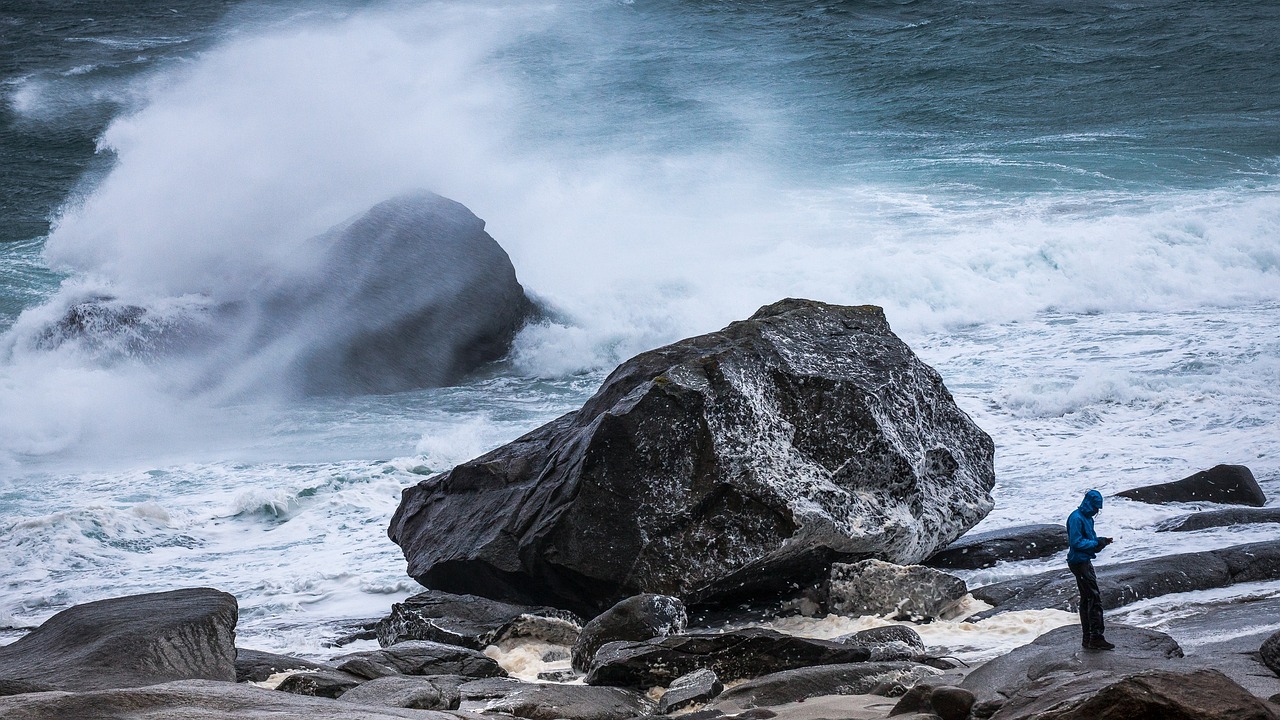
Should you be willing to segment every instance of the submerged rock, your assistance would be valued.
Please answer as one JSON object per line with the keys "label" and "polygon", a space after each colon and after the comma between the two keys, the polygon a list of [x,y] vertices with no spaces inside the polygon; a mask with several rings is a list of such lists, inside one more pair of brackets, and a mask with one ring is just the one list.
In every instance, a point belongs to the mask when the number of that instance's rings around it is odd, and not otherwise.
{"label": "submerged rock", "polygon": [[1238,525],[1262,523],[1280,523],[1280,508],[1233,508],[1229,509],[1199,512],[1167,519],[1157,524],[1156,532],[1185,532],[1217,527],[1226,527]]}
{"label": "submerged rock", "polygon": [[[1223,587],[1237,583],[1280,579],[1280,541],[1265,541],[1209,551],[1179,554],[1098,567],[1096,573],[1104,609],[1113,609],[1140,600],[1172,593]],[[1054,608],[1073,611],[1078,600],[1076,584],[1069,570],[1064,569],[1014,579],[974,589],[970,592],[975,598],[993,605],[993,609],[975,615],[973,619],[981,619],[1004,611]]]}
{"label": "submerged rock", "polygon": [[1242,465],[1227,465],[1223,464],[1174,482],[1140,487],[1118,492],[1117,496],[1152,504],[1164,504],[1176,502],[1210,502],[1260,507],[1265,505],[1266,498],[1249,468]]}
{"label": "submerged rock", "polygon": [[267,389],[310,394],[382,393],[448,385],[507,354],[519,329],[539,312],[518,281],[508,254],[484,229],[486,223],[461,204],[427,191],[393,198],[307,242],[295,258],[265,265],[247,281],[190,289],[170,298],[117,297],[113,291],[57,298],[63,309],[48,308],[25,324],[18,342],[36,351],[52,351],[70,343],[106,363],[122,358],[166,360],[177,355],[191,360],[203,383],[227,382],[233,390]]}
{"label": "submerged rock", "polygon": [[14,643],[0,648],[0,680],[19,681],[61,690],[78,691],[141,686],[183,679],[236,680],[234,636],[238,606],[234,596],[208,587],[114,598],[77,605],[59,613]]}
{"label": "submerged rock", "polygon": [[587,670],[596,651],[607,642],[620,641],[641,641],[683,632],[688,620],[684,604],[677,598],[663,595],[643,594],[623,600],[593,619],[584,626],[572,648],[572,666],[583,673]]}
{"label": "submerged rock", "polygon": [[1068,544],[1066,527],[1054,524],[1039,524],[1008,528],[964,536],[941,551],[927,558],[922,564],[937,568],[958,569],[980,569],[990,567],[1001,561],[1008,562],[1041,558],[1066,551]]}
{"label": "submerged rock", "polygon": [[901,563],[917,562],[958,537],[991,510],[993,442],[957,407],[939,376],[892,333],[880,309],[784,299],[725,329],[641,354],[618,367],[584,407],[473,461],[407,489],[388,531],[409,562],[409,574],[428,587],[595,613],[632,594],[661,593],[700,603],[722,603],[767,594],[821,578],[833,560],[879,558]]}
{"label": "submerged rock", "polygon": [[[450,644],[480,650],[508,636],[531,637],[565,645],[573,643],[581,623],[575,615],[555,608],[518,605],[471,595],[460,595],[431,590],[410,597],[401,603],[395,603],[389,616],[378,622],[376,629],[379,644],[384,647],[408,640],[423,640]],[[545,625],[536,625],[530,618],[544,618],[555,622]]]}
{"label": "submerged rock", "polygon": [[838,615],[857,617],[870,615],[889,616],[897,620],[927,621],[937,618],[967,594],[967,587],[962,579],[928,567],[895,565],[877,560],[867,560],[852,564],[833,563],[830,576],[828,603],[831,612]]}

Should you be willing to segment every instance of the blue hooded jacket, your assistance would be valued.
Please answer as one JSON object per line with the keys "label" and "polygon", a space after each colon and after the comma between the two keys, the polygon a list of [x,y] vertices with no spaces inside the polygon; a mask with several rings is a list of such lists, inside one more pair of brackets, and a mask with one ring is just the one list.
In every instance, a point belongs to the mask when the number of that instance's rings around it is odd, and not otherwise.
{"label": "blue hooded jacket", "polygon": [[1078,509],[1072,512],[1067,519],[1067,527],[1069,543],[1067,563],[1081,563],[1093,560],[1098,552],[1103,546],[1096,536],[1094,529],[1094,517],[1103,506],[1103,496],[1096,490],[1089,490]]}

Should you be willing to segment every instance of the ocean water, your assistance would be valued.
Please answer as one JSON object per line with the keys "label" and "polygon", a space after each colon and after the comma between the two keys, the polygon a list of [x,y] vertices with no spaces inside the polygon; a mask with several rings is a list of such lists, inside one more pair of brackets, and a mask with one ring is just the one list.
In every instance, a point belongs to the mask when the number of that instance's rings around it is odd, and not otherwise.
{"label": "ocean water", "polygon": [[[0,12],[0,621],[9,639],[71,603],[195,584],[224,588],[241,600],[241,645],[322,655],[343,620],[375,617],[417,588],[384,532],[402,487],[489,449],[578,406],[618,362],[644,349],[720,327],[786,295],[884,306],[893,328],[942,374],[959,403],[997,442],[996,508],[979,529],[1063,520],[1082,494],[1175,479],[1222,462],[1248,464],[1271,497],[1280,487],[1280,6],[1269,2],[679,2],[672,0],[525,2],[8,2]],[[509,359],[462,386],[383,396],[307,398],[262,354],[232,343],[209,355],[170,355],[105,332],[50,344],[48,328],[75,301],[104,296],[147,308],[155,323],[198,317],[214,303],[256,304],[262,283],[306,274],[310,238],[381,200],[422,187],[467,204],[509,253],[525,288],[556,310],[558,321],[525,329]],[[1270,539],[1275,525],[1155,535],[1152,523],[1190,509],[1114,501],[1099,516],[1099,529],[1118,538],[1111,561]],[[929,631],[967,656],[981,658],[1071,617],[1049,613]],[[1150,602],[1123,617],[1152,625],[1226,598],[1280,595],[1280,582]],[[975,585],[1058,566],[1058,558],[964,574]]]}

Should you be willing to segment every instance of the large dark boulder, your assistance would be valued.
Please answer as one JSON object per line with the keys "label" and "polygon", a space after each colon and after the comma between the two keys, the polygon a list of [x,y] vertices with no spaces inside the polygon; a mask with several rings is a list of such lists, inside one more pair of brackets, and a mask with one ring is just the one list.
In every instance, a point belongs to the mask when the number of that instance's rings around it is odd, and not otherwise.
{"label": "large dark boulder", "polygon": [[1103,673],[1061,677],[1047,677],[1023,689],[992,716],[992,720],[1187,720],[1275,720],[1275,715],[1264,702],[1218,671],[1209,669],[1191,671],[1155,670],[1116,677]]}
{"label": "large dark boulder", "polygon": [[278,692],[237,683],[201,680],[187,680],[137,688],[114,689],[77,693],[52,692],[0,697],[0,716],[6,720],[377,720],[403,719],[424,720],[459,720],[459,716],[447,713],[352,704],[337,700]]}
{"label": "large dark boulder", "polygon": [[317,270],[303,279],[304,285],[283,290],[275,306],[273,346],[296,345],[292,360],[304,390],[311,393],[389,392],[452,384],[483,364],[506,355],[518,330],[534,312],[505,250],[484,231],[485,223],[463,205],[435,194],[422,192],[384,201],[357,218],[314,240],[321,258]]}
{"label": "large dark boulder", "polygon": [[990,567],[1001,561],[1007,562],[1036,559],[1066,551],[1068,544],[1066,527],[1054,524],[1038,524],[1014,527],[967,535],[926,559],[922,564],[938,568],[959,569],[978,569]]}
{"label": "large dark boulder", "polygon": [[1280,508],[1231,508],[1220,510],[1206,511],[1178,516],[1162,521],[1156,525],[1156,532],[1185,532],[1217,527],[1225,527],[1248,524],[1273,523],[1280,523]]}
{"label": "large dark boulder", "polygon": [[866,645],[877,645],[900,644],[916,652],[924,652],[926,648],[924,641],[918,633],[907,625],[895,624],[870,628],[836,638],[835,641]]}
{"label": "large dark boulder", "polygon": [[1261,490],[1249,468],[1242,465],[1219,465],[1205,471],[1201,471],[1179,481],[1135,488],[1119,492],[1117,496],[1152,504],[1165,504],[1177,502],[1209,502],[1260,507],[1266,504],[1265,493]]}
{"label": "large dark boulder", "polygon": [[480,650],[510,635],[528,636],[529,616],[557,621],[558,635],[536,638],[571,645],[581,623],[575,614],[549,607],[520,605],[492,600],[474,595],[461,595],[429,590],[393,604],[391,614],[377,623],[376,631],[379,644],[385,647],[408,640],[422,640],[450,644]]}
{"label": "large dark boulder", "polygon": [[572,668],[582,672],[586,672],[596,651],[606,643],[616,641],[641,641],[683,632],[688,620],[685,606],[679,599],[664,595],[642,594],[621,601],[591,620],[583,628],[572,648]]}
{"label": "large dark boulder", "polygon": [[181,679],[203,679],[232,681],[236,679],[234,635],[238,609],[235,597],[207,587],[108,599],[74,606],[53,616],[39,627],[8,646],[0,647],[0,680],[17,681],[64,690],[78,691],[141,686]]}
{"label": "large dark boulder", "polygon": [[[1280,579],[1280,541],[1265,541],[1209,551],[1178,554],[1099,567],[1096,571],[1103,608],[1112,609],[1140,600],[1172,593],[1223,587],[1237,583]],[[1063,569],[1001,582],[971,590],[973,597],[995,606],[992,610],[976,614],[973,619],[981,619],[1004,611],[1053,608],[1073,611],[1078,601],[1076,584],[1069,570]]]}
{"label": "large dark boulder", "polygon": [[106,363],[123,358],[168,362],[177,355],[197,366],[202,384],[225,381],[233,391],[268,389],[305,394],[382,393],[448,385],[507,354],[519,329],[540,312],[524,293],[507,252],[484,231],[485,223],[461,204],[427,191],[393,198],[307,242],[295,257],[267,260],[254,276],[177,291],[177,297],[155,298],[118,297],[109,292],[78,293],[68,289],[54,300],[64,309],[42,314],[58,318],[45,323],[35,317],[17,340],[34,349],[52,350],[70,341]]}
{"label": "large dark boulder", "polygon": [[473,681],[461,686],[462,710],[482,711],[487,714],[504,714],[529,720],[623,720],[652,715],[655,709],[653,702],[639,692],[617,687],[596,687],[577,685],[524,683],[515,680],[495,679]]}
{"label": "large dark boulder", "polygon": [[543,603],[594,614],[627,596],[645,592],[673,595],[695,604],[734,601],[820,580],[832,561],[874,557],[898,563],[915,563],[948,544],[983,518],[992,506],[993,442],[956,405],[939,376],[892,333],[880,307],[840,307],[805,300],[785,300],[762,308],[748,320],[636,356],[616,369],[582,407],[500,448],[405,490],[388,532],[404,551],[410,575],[428,587],[523,602]]}
{"label": "large dark boulder", "polygon": [[642,688],[667,685],[677,678],[698,669],[711,669],[724,682],[753,677],[801,667],[871,661],[898,661],[910,659],[913,653],[903,648],[888,646],[864,646],[797,637],[762,628],[747,628],[719,633],[694,633],[657,638],[642,642],[615,642],[604,645],[596,653],[586,679],[591,685],[613,685]]}

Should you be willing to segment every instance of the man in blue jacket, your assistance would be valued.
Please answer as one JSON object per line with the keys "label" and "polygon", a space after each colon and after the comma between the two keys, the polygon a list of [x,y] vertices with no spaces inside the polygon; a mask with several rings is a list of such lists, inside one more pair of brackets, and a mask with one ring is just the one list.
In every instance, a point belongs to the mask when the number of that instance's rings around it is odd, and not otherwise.
{"label": "man in blue jacket", "polygon": [[1108,546],[1113,540],[1108,537],[1097,537],[1094,530],[1094,517],[1103,506],[1103,496],[1096,490],[1089,490],[1085,495],[1082,503],[1067,519],[1069,550],[1067,557],[1068,566],[1076,580],[1080,595],[1079,610],[1083,634],[1083,648],[1099,650],[1112,650],[1115,646],[1105,639],[1101,598],[1092,562],[1097,552]]}

